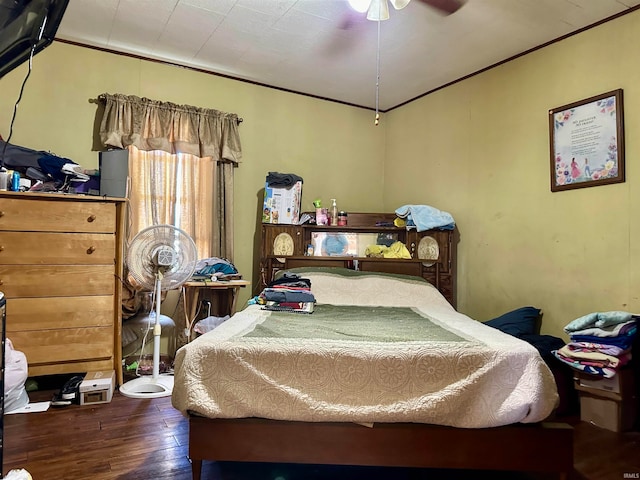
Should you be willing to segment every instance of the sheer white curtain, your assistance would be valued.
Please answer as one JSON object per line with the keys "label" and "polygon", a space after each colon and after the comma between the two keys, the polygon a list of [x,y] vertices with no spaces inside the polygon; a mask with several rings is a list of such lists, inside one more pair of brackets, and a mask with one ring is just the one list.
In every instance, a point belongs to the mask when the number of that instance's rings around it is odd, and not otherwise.
{"label": "sheer white curtain", "polygon": [[129,146],[129,170],[131,178],[130,207],[130,238],[141,230],[151,225],[170,224],[187,232],[194,240],[201,258],[212,256],[214,248],[213,244],[215,163],[211,157],[201,158],[188,154],[169,154],[160,150],[148,151],[140,150],[134,146]]}

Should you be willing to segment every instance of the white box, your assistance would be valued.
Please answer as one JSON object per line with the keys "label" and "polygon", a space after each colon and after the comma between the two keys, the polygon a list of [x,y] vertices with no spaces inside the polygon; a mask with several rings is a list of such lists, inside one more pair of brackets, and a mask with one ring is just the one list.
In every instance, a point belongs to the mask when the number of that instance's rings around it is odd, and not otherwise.
{"label": "white box", "polygon": [[104,371],[88,372],[79,387],[80,399],[80,405],[107,403],[111,401],[115,387],[115,372],[113,371]]}
{"label": "white box", "polygon": [[581,386],[604,390],[609,391],[615,393],[621,393],[621,376],[622,375],[618,374],[613,377],[609,378],[601,378],[590,376],[584,375],[580,375],[578,378],[579,385]]}
{"label": "white box", "polygon": [[580,420],[608,430],[616,432],[622,432],[634,429],[637,410],[635,404],[635,399],[617,401],[607,398],[596,396],[581,392],[580,395]]}
{"label": "white box", "polygon": [[265,182],[262,223],[283,224],[298,224],[300,215],[302,192],[302,182],[299,181],[290,187],[286,188],[278,188],[270,187]]}
{"label": "white box", "polygon": [[[624,397],[633,395],[635,391],[634,371],[633,368],[623,367],[612,377],[608,378],[601,377],[580,372],[575,372],[574,377],[578,391],[585,388],[595,395],[599,394],[594,390],[602,390],[614,393]],[[591,392],[591,388],[595,391]]]}

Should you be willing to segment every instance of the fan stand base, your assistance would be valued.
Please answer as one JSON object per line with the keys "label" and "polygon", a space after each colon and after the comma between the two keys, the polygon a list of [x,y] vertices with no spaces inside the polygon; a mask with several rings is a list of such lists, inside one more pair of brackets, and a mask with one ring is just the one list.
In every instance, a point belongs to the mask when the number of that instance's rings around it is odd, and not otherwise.
{"label": "fan stand base", "polygon": [[119,390],[122,395],[131,398],[157,398],[171,396],[174,384],[174,379],[173,375],[159,375],[156,379],[151,376],[144,376],[133,379],[120,386]]}

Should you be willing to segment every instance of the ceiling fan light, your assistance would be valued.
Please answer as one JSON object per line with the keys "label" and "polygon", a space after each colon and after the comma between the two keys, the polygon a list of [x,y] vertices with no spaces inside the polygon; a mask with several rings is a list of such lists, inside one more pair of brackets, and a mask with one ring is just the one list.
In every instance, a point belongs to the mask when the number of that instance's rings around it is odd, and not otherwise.
{"label": "ceiling fan light", "polygon": [[377,21],[381,21],[389,19],[389,12],[387,2],[387,0],[372,0],[367,15],[367,20]]}
{"label": "ceiling fan light", "polygon": [[396,10],[399,10],[407,6],[410,1],[411,0],[389,0],[390,2]]}
{"label": "ceiling fan light", "polygon": [[348,0],[348,2],[351,8],[357,12],[362,13],[366,12],[370,6],[371,0]]}

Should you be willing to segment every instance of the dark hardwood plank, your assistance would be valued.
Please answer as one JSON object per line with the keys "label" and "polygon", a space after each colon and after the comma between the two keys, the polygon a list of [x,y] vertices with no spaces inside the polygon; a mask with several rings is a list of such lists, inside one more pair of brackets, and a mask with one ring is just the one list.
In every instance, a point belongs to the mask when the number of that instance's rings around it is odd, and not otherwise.
{"label": "dark hardwood plank", "polygon": [[[172,407],[170,398],[143,400],[126,398],[116,392],[111,403],[88,406],[74,405],[62,408],[52,408],[43,413],[5,415],[4,474],[15,468],[25,468],[35,480],[57,479],[75,479],[109,480],[113,479],[160,480],[191,480],[191,467],[188,457],[188,420]],[[398,480],[491,478],[498,479],[546,480],[552,477],[543,474],[529,475],[511,472],[489,472],[489,476],[462,470],[409,469],[337,466],[223,463],[204,461],[201,478],[208,480],[273,480],[279,477],[283,480]],[[575,480],[618,480],[640,474],[640,432],[615,433],[581,422],[575,422]],[[30,392],[31,401],[49,400],[53,392]],[[246,441],[262,442],[269,439],[255,438]]]}

